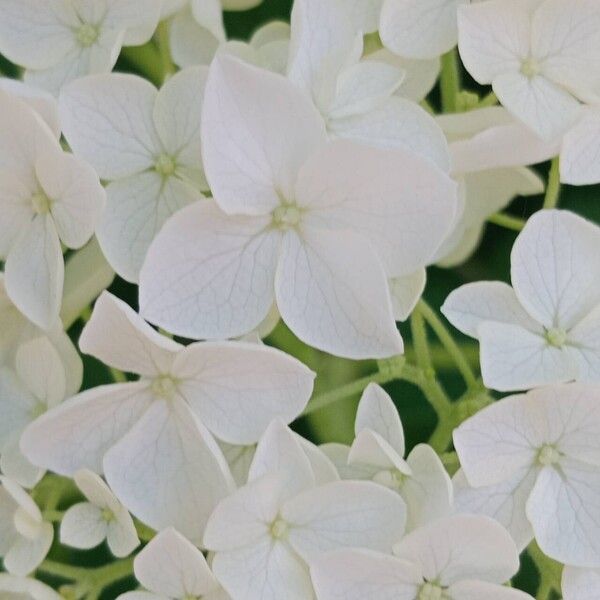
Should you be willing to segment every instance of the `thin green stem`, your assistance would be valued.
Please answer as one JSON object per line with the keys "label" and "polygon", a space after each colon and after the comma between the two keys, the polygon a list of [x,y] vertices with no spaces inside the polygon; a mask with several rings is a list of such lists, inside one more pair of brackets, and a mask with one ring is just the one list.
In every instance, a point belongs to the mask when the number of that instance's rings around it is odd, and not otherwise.
{"label": "thin green stem", "polygon": [[113,379],[114,383],[123,383],[127,382],[127,379],[125,374],[121,371],[115,368],[111,367],[110,366],[109,370]]}
{"label": "thin green stem", "polygon": [[460,68],[457,50],[455,48],[442,56],[442,68],[440,81],[443,113],[456,112],[457,108],[457,100],[461,87]]}
{"label": "thin green stem", "polygon": [[519,232],[523,229],[526,224],[525,220],[502,213],[497,213],[487,218],[488,222],[510,230]]}
{"label": "thin green stem", "polygon": [[426,372],[431,371],[434,373],[427,337],[427,333],[425,321],[423,315],[419,310],[415,310],[411,316],[410,321],[413,343],[418,366]]}
{"label": "thin green stem", "polygon": [[560,197],[561,188],[560,177],[560,160],[558,156],[552,160],[549,176],[543,207],[545,209],[555,208],[558,204]]}
{"label": "thin green stem", "polygon": [[480,100],[477,106],[480,109],[494,106],[498,104],[498,99],[495,93],[492,91]]}
{"label": "thin green stem", "polygon": [[49,560],[45,560],[38,566],[38,570],[46,574],[58,577],[64,579],[74,581],[82,580],[88,578],[91,571],[92,570],[81,567],[77,567]]}
{"label": "thin green stem", "polygon": [[64,511],[52,510],[44,510],[42,513],[43,519],[48,522],[60,522],[64,515]]}
{"label": "thin green stem", "polygon": [[156,41],[161,60],[162,74],[162,78],[163,82],[171,76],[176,70],[176,68],[171,57],[169,37],[170,20],[163,20],[158,26],[156,36]]}
{"label": "thin green stem", "polygon": [[481,387],[478,380],[469,363],[462,352],[460,348],[442,321],[429,305],[422,299],[417,306],[416,313],[421,315],[425,319],[449,354],[453,359],[469,389],[475,389]]}

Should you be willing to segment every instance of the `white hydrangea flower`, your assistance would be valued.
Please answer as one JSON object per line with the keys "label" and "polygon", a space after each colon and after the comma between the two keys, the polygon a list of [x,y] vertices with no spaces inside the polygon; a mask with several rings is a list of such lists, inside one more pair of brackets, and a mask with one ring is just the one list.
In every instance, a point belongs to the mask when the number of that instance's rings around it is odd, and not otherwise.
{"label": "white hydrangea flower", "polygon": [[453,232],[446,240],[438,252],[438,265],[449,267],[462,263],[473,253],[481,240],[487,219],[492,215],[506,207],[516,196],[529,196],[544,193],[544,183],[539,175],[524,166],[552,158],[559,151],[555,144],[545,143],[517,121],[503,107],[492,107],[461,113],[441,115],[438,120],[449,140],[453,166],[452,175],[459,183],[459,195],[464,203],[464,210],[459,215]]}
{"label": "white hydrangea flower", "polygon": [[379,32],[384,46],[396,54],[404,57],[420,59],[429,59],[438,57],[451,49],[456,45],[458,37],[457,22],[457,8],[464,4],[468,4],[471,0],[385,0],[381,12]]}
{"label": "white hydrangea flower", "polygon": [[105,194],[93,169],[78,158],[63,152],[56,138],[35,112],[19,99],[0,92],[0,207],[0,256],[5,262],[4,270],[6,291],[10,298],[29,319],[42,328],[48,329],[57,321],[62,298],[64,270],[61,242],[70,248],[80,248],[91,238],[104,206]]}
{"label": "white hydrangea flower", "polygon": [[181,208],[203,198],[200,190],[207,188],[203,173],[200,143],[200,125],[206,70],[199,66],[178,72],[158,91],[151,83],[135,75],[117,74],[95,75],[75,81],[64,88],[59,99],[61,119],[65,135],[74,152],[92,164],[101,178],[110,182],[107,188],[107,206],[97,232],[97,236],[104,253],[116,272],[128,281],[136,282],[149,245],[168,217]]}
{"label": "white hydrangea flower", "polygon": [[369,479],[399,493],[407,504],[407,530],[410,531],[430,521],[450,514],[453,500],[452,483],[440,459],[430,446],[423,444],[416,446],[404,461],[405,447],[403,427],[397,410],[391,398],[379,385],[371,383],[364,391],[359,404],[355,425],[355,440],[350,448],[339,444],[325,445],[322,449],[340,468],[341,479]]}
{"label": "white hydrangea flower", "polygon": [[16,355],[21,345],[36,339],[43,338],[49,342],[59,355],[64,368],[66,379],[66,395],[73,395],[80,389],[83,372],[83,367],[81,359],[76,349],[68,336],[63,329],[62,323],[58,320],[47,330],[42,330],[26,318],[12,302],[6,292],[4,274],[0,272],[0,330],[2,334],[0,338],[0,365],[15,368]]}
{"label": "white hydrangea flower", "polygon": [[291,600],[305,600],[314,596],[308,565],[310,561],[333,549],[358,546],[388,553],[404,531],[406,513],[404,502],[397,494],[370,482],[347,482],[335,481],[318,485],[311,463],[298,440],[289,429],[276,424],[265,434],[267,441],[261,442],[250,471],[250,482],[220,503],[209,520],[204,537],[204,545],[215,553],[212,565],[216,577],[233,598],[278,600],[284,597]]}
{"label": "white hydrangea flower", "polygon": [[560,165],[561,181],[566,184],[577,185],[588,185],[600,183],[600,163],[597,159],[600,153],[600,103],[584,107],[581,118],[563,137],[560,159]]}
{"label": "white hydrangea flower", "polygon": [[397,95],[406,73],[393,62],[373,59],[360,60],[362,52],[362,37],[353,24],[341,0],[296,0],[293,7],[291,25],[291,44],[288,77],[309,95],[324,118],[329,135],[334,138],[350,139],[382,147],[405,148],[424,156],[446,171],[449,167],[448,148],[442,131],[429,114],[415,103]]}
{"label": "white hydrangea flower", "polygon": [[44,415],[27,428],[21,439],[21,448],[32,462],[61,474],[71,475],[80,468],[88,468],[98,473],[104,472],[111,488],[119,499],[136,516],[157,530],[172,525],[182,529],[193,541],[200,540],[206,519],[217,502],[234,488],[233,481],[224,457],[210,432],[223,441],[236,444],[250,444],[257,441],[272,419],[278,416],[290,422],[302,412],[311,394],[314,374],[296,360],[274,349],[255,344],[229,343],[198,343],[185,347],[157,333],[123,302],[105,292],[97,301],[93,313],[80,338],[81,350],[116,368],[140,374],[140,381],[103,386],[86,391]]}
{"label": "white hydrangea flower", "polygon": [[460,6],[458,14],[460,53],[465,67],[479,84],[492,84],[494,91],[503,105],[546,141],[557,138],[573,125],[581,113],[580,101],[589,97],[600,82],[600,6],[596,0],[490,0],[469,6]]}
{"label": "white hydrangea flower", "polygon": [[344,8],[348,13],[353,23],[356,30],[364,34],[368,34],[376,32],[379,28],[379,20],[384,0],[344,0],[343,3]]}
{"label": "white hydrangea flower", "polygon": [[203,151],[206,171],[215,200],[189,206],[172,217],[151,245],[140,279],[140,307],[145,318],[177,334],[198,339],[236,337],[255,328],[271,310],[275,295],[282,318],[298,337],[313,346],[338,355],[355,358],[392,356],[402,351],[402,343],[394,321],[386,278],[411,274],[430,259],[449,230],[456,207],[455,183],[428,161],[404,151],[372,148],[340,140],[327,144],[322,120],[306,96],[282,77],[222,55],[213,62],[207,85],[203,121]]}
{"label": "white hydrangea flower", "polygon": [[193,599],[212,600],[228,600],[229,596],[224,591],[212,573],[201,551],[172,527],[162,531],[150,541],[146,547],[134,558],[134,572],[137,579],[147,591],[128,592],[119,596],[119,600],[189,600]]}
{"label": "white hydrangea flower", "polygon": [[63,600],[61,596],[48,586],[41,582],[30,578],[17,576],[5,573],[0,573],[0,594],[8,600]]}
{"label": "white hydrangea flower", "polygon": [[5,571],[18,576],[24,576],[34,571],[44,559],[49,550],[52,543],[54,532],[52,524],[43,520],[42,515],[38,507],[31,497],[15,482],[5,477],[0,477],[0,555],[3,559]]}
{"label": "white hydrangea flower", "polygon": [[479,516],[451,516],[433,522],[409,534],[393,548],[395,557],[359,549],[341,549],[320,557],[311,564],[311,575],[319,600],[361,600],[368,598],[407,600],[533,600],[529,594],[501,585],[518,572],[519,563],[518,553],[514,543],[505,529],[492,519]]}
{"label": "white hydrangea flower", "polygon": [[600,250],[600,228],[568,211],[546,210],[535,214],[518,237],[511,254],[511,271],[512,287],[500,282],[481,282],[465,285],[451,293],[442,307],[442,311],[454,326],[466,334],[479,339],[483,380],[487,387],[502,391],[521,390],[556,382],[577,381],[600,381],[600,263],[596,258]]}
{"label": "white hydrangea flower", "polygon": [[90,549],[95,547],[105,540],[112,553],[118,557],[126,557],[140,544],[134,523],[128,511],[118,500],[102,478],[90,470],[82,469],[73,474],[73,478],[76,484],[87,500],[73,505],[65,512],[60,525],[60,537],[61,543],[80,549]]}
{"label": "white hydrangea flower", "polygon": [[520,548],[524,548],[534,535],[544,553],[560,562],[585,567],[600,567],[600,436],[600,387],[582,384],[562,384],[508,397],[485,409],[462,424],[454,433],[454,442],[463,470],[457,481],[456,503],[458,511],[483,513],[494,517],[508,528]]}
{"label": "white hydrangea flower", "polygon": [[25,81],[56,94],[64,84],[78,77],[93,73],[109,72],[116,62],[122,46],[143,44],[151,38],[158,23],[162,0],[9,0],[1,0],[0,9],[3,18],[0,23],[0,52],[13,62],[26,68]]}
{"label": "white hydrangea flower", "polygon": [[583,569],[575,567],[565,566],[562,577],[562,592],[564,600],[597,600],[600,587],[600,569]]}
{"label": "white hydrangea flower", "polygon": [[26,488],[33,488],[45,472],[31,464],[22,454],[19,447],[20,437],[26,426],[48,410],[58,405],[66,397],[66,373],[60,356],[54,347],[46,337],[37,337],[20,345],[16,353],[14,370],[4,367],[0,368],[0,404],[2,416],[0,423],[0,469],[2,473]]}

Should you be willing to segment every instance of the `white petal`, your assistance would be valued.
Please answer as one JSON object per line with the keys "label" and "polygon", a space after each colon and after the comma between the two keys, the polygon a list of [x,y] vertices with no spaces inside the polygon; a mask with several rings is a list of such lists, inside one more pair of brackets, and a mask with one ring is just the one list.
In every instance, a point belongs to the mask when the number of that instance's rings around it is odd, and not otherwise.
{"label": "white petal", "polygon": [[0,29],[0,50],[10,61],[32,68],[43,68],[51,66],[61,59],[75,45],[75,39],[69,27],[77,24],[76,14],[74,8],[67,4],[55,2],[40,4],[34,0],[5,0],[2,7],[3,17]]}
{"label": "white petal", "polygon": [[441,309],[445,317],[460,331],[477,339],[479,326],[487,321],[517,325],[530,330],[541,332],[541,328],[525,311],[521,306],[512,288],[506,284],[501,282],[490,281],[467,284],[453,291],[446,299]]}
{"label": "white petal", "polygon": [[543,405],[539,406],[534,395],[517,395],[506,398],[486,408],[464,422],[454,431],[453,439],[462,466],[470,484],[477,487],[496,484],[506,480],[516,474],[520,469],[532,466],[539,448],[545,442],[543,432],[539,430],[539,422],[544,420]]}
{"label": "white petal", "polygon": [[107,521],[102,517],[102,512],[100,508],[88,502],[84,502],[73,505],[69,508],[64,515],[61,522],[60,533],[60,540],[62,544],[81,549],[90,549],[95,547],[101,543],[106,537],[108,525]]}
{"label": "white petal", "polygon": [[456,600],[479,600],[484,597],[487,600],[531,600],[532,596],[520,590],[495,584],[480,581],[470,580],[464,580],[454,584],[447,590],[450,597]]}
{"label": "white petal", "polygon": [[424,291],[426,284],[426,270],[423,268],[412,274],[398,277],[390,278],[388,282],[389,286],[393,309],[394,317],[397,321],[406,321],[418,303]]}
{"label": "white petal", "polygon": [[487,387],[500,391],[510,391],[528,389],[548,384],[564,382],[575,379],[577,372],[576,360],[567,347],[558,348],[549,344],[545,337],[520,326],[491,322],[484,322],[479,326],[478,333],[480,344],[480,358],[483,381]]}
{"label": "white petal", "polygon": [[573,185],[588,185],[600,182],[600,163],[597,159],[600,153],[600,111],[590,110],[584,114],[581,120],[571,129],[567,132],[563,139],[560,167],[562,182]]}
{"label": "white petal", "polygon": [[469,73],[480,83],[491,83],[496,77],[508,73],[517,73],[521,66],[521,61],[527,58],[529,54],[531,3],[520,0],[491,0],[493,1],[476,3],[458,8],[459,49],[461,58]]}
{"label": "white petal", "polygon": [[456,184],[444,173],[429,162],[405,150],[372,148],[343,140],[338,140],[327,145],[322,151],[315,154],[303,168],[299,180],[296,194],[299,205],[310,210],[303,219],[307,225],[337,229],[346,228],[364,234],[373,245],[383,262],[389,276],[409,275],[429,262],[449,231],[457,207]]}
{"label": "white petal", "polygon": [[600,377],[600,362],[597,360],[600,355],[600,306],[598,306],[569,332],[569,352],[574,356],[578,367],[577,380],[582,381],[597,382]]}
{"label": "white petal", "polygon": [[52,543],[54,532],[52,525],[45,522],[41,524],[41,530],[38,536],[33,539],[29,539],[19,536],[8,552],[4,557],[4,568],[10,573],[17,575],[24,576],[34,571],[46,556]]}
{"label": "white petal", "polygon": [[154,126],[152,113],[157,94],[156,89],[147,81],[139,77],[123,74],[107,74],[90,76],[71,83],[62,90],[59,100],[60,115],[64,133],[74,152],[92,165],[103,179],[117,179],[148,169],[153,165],[159,145]]}
{"label": "white petal", "polygon": [[228,343],[203,343],[189,346],[182,352],[173,365],[173,375],[182,381],[178,388],[194,412],[213,434],[222,440],[234,444],[248,444],[257,442],[271,421],[278,416],[287,423],[296,419],[305,407],[312,393],[314,374],[300,362],[277,350],[260,345],[232,342]]}
{"label": "white petal", "polygon": [[59,239],[52,218],[47,215],[36,215],[11,247],[5,263],[5,283],[7,294],[17,307],[32,321],[43,329],[49,329],[58,318],[62,296],[64,273],[64,263]]}
{"label": "white petal", "polygon": [[382,265],[368,242],[363,238],[348,231],[339,232],[304,230],[301,238],[294,232],[287,233],[284,239],[281,259],[278,266],[275,284],[278,307],[284,321],[301,340],[315,347],[340,356],[351,358],[388,357],[402,352],[403,346],[393,318],[386,277]]}
{"label": "white petal", "polygon": [[186,405],[180,399],[172,399],[169,403],[162,401],[155,402],[129,432],[106,453],[103,463],[108,483],[121,502],[138,518],[156,530],[171,526],[185,532],[191,541],[200,543],[207,519],[221,498],[229,494],[235,486],[225,460],[215,441]]}
{"label": "white petal", "polygon": [[443,464],[438,456],[430,446],[423,444],[418,444],[405,460],[412,473],[405,481],[400,492],[406,503],[408,512],[407,527],[409,531],[436,519],[448,516],[451,512],[453,504],[453,490],[450,478]]}
{"label": "white petal", "polygon": [[10,168],[0,170],[0,187],[2,214],[0,221],[0,256],[5,259],[12,246],[24,229],[28,227],[29,223],[34,216],[31,199],[37,191],[37,183],[34,177],[28,177],[26,173]]}
{"label": "white petal", "polygon": [[292,551],[288,545],[280,542],[274,543],[270,538],[264,538],[255,544],[232,551],[217,553],[213,561],[213,570],[227,592],[234,598],[243,598],[247,600],[305,600],[314,596],[308,568],[302,560]]}
{"label": "white petal", "polygon": [[35,399],[31,393],[26,387],[24,382],[19,378],[14,370],[3,366],[0,371],[0,408],[3,417],[0,423],[0,445],[4,445],[15,431],[20,431],[30,421],[30,411],[35,404]]}
{"label": "white petal", "polygon": [[552,141],[564,134],[577,120],[581,114],[581,106],[577,100],[565,90],[544,77],[538,76],[531,79],[518,72],[499,76],[494,80],[493,88],[501,103],[514,115],[545,141]]}
{"label": "white petal", "polygon": [[44,475],[45,471],[34,466],[27,460],[20,450],[19,445],[21,430],[16,430],[12,435],[5,445],[0,448],[0,469],[2,473],[24,487],[30,489],[34,487],[41,479]]}
{"label": "white petal", "polygon": [[268,314],[273,303],[275,269],[281,234],[270,227],[270,217],[228,217],[211,201],[202,201],[181,210],[168,221],[150,248],[140,276],[140,300],[141,314],[149,320],[176,334],[192,338],[220,339],[242,335],[257,327]]}
{"label": "white petal", "polygon": [[494,583],[503,583],[509,579],[519,570],[519,558],[516,546],[506,530],[494,520],[487,517],[468,515],[456,515],[432,522],[407,535],[394,549],[394,555],[418,564],[422,569],[424,580],[437,581],[442,585],[446,586],[465,579],[478,579]]}
{"label": "white petal", "polygon": [[585,567],[600,567],[600,474],[597,467],[564,457],[560,464],[560,471],[552,467],[547,467],[541,471],[527,503],[527,515],[533,527],[538,544],[544,553],[560,562]]}
{"label": "white petal", "polygon": [[342,480],[371,480],[380,469],[371,465],[361,465],[363,464],[351,465],[348,464],[348,458],[351,447],[338,443],[328,443],[320,445],[320,449],[330,460],[336,468],[339,475]]}
{"label": "white petal", "polygon": [[329,121],[328,130],[336,137],[353,140],[383,148],[396,148],[410,151],[431,161],[446,173],[449,169],[450,163],[447,143],[442,131],[434,119],[422,108],[413,102],[404,98],[392,97],[379,106],[366,113]]}
{"label": "white petal", "polygon": [[514,245],[511,257],[511,276],[514,289],[521,303],[532,316],[543,323],[547,328],[558,327],[569,329],[600,302],[600,261],[590,261],[589,257],[595,255],[600,248],[600,228],[573,213],[554,210],[539,212],[532,216]]}
{"label": "white petal", "polygon": [[106,14],[104,24],[108,27],[126,30],[125,34],[124,45],[141,45],[149,41],[157,27],[162,7],[162,0],[145,0],[143,4],[143,10],[140,10],[141,6],[136,0],[119,0],[118,2],[109,2],[109,10]]}
{"label": "white petal", "polygon": [[85,468],[74,473],[73,478],[79,490],[83,493],[87,500],[95,506],[101,508],[105,508],[113,506],[117,501],[110,489],[101,477],[92,471]]}
{"label": "white petal", "polygon": [[193,16],[190,8],[186,8],[176,14],[173,18],[170,29],[169,44],[174,63],[183,68],[196,65],[208,65],[212,60],[221,41],[211,32],[196,21]]}
{"label": "white petal", "polygon": [[464,4],[468,0],[386,0],[383,5],[380,22],[380,35],[384,45],[398,55],[414,58],[424,59],[437,57],[451,49],[457,43],[457,35],[456,12],[459,5]]}
{"label": "white petal", "polygon": [[232,445],[217,440],[218,443],[228,463],[234,479],[237,486],[240,487],[246,484],[248,480],[248,474],[255,452],[255,445],[246,446]]}
{"label": "white petal", "polygon": [[315,555],[343,547],[359,547],[389,553],[393,544],[402,537],[406,519],[406,508],[402,499],[392,491],[370,482],[358,482],[340,481],[327,484],[304,492],[285,503],[281,511],[281,517],[290,524],[289,543],[306,561],[314,559]]}
{"label": "white petal", "polygon": [[191,5],[192,13],[196,21],[202,26],[212,32],[215,37],[224,41],[225,37],[221,2],[217,0],[191,0]]}
{"label": "white petal", "polygon": [[299,169],[325,138],[324,125],[320,116],[307,98],[289,82],[282,77],[253,67],[223,53],[212,64],[206,89],[202,122],[203,140],[203,155],[206,174],[215,199],[222,209],[229,213],[256,215],[268,213],[280,204],[282,197],[292,201],[294,188]]}
{"label": "white petal", "polygon": [[318,600],[363,600],[367,598],[377,598],[377,600],[414,600],[422,583],[422,577],[418,567],[406,561],[372,551],[355,549],[344,549],[331,552],[315,561],[311,565],[311,574]]}
{"label": "white petal", "polygon": [[140,543],[134,522],[130,514],[125,508],[121,507],[116,513],[115,517],[108,525],[107,538],[106,536],[108,546],[112,553],[119,558],[129,556]]}
{"label": "white petal", "polygon": [[574,567],[566,566],[563,571],[562,580],[562,591],[564,600],[594,600],[597,595],[597,590],[600,589],[600,570],[581,569]]}
{"label": "white petal", "polygon": [[19,535],[15,528],[14,521],[14,516],[15,512],[18,508],[18,504],[4,487],[0,485],[0,553],[3,557],[7,553],[17,537]]}
{"label": "white petal", "polygon": [[33,579],[15,576],[4,573],[0,575],[0,591],[4,592],[17,594],[18,597],[22,594],[28,594],[31,600],[61,600],[61,597],[50,587],[43,583]]}
{"label": "white petal", "polygon": [[400,457],[404,457],[405,449],[404,432],[398,411],[389,394],[379,385],[371,383],[364,389],[357,411],[355,423],[355,432],[357,436],[364,429],[369,429],[377,433],[385,439]]}
{"label": "white petal", "polygon": [[383,0],[345,0],[344,4],[351,17],[356,29],[365,34],[373,33],[379,29],[379,18],[381,10],[383,4]]}
{"label": "white petal", "polygon": [[309,460],[311,468],[314,474],[316,485],[321,485],[341,479],[333,462],[325,452],[323,452],[322,448],[316,445],[297,434],[295,434],[300,443],[302,448]]}
{"label": "white petal", "polygon": [[202,553],[175,529],[169,528],[160,532],[136,557],[134,564],[135,575],[139,582],[147,589],[157,594],[172,598],[183,598],[187,595],[194,596],[203,596],[219,586],[212,574]]}
{"label": "white petal", "polygon": [[454,499],[454,507],[457,514],[473,514],[486,515],[493,518],[501,524],[508,530],[516,544],[519,551],[523,551],[527,547],[534,537],[533,530],[527,518],[525,509],[526,503],[537,478],[538,468],[524,467],[503,482],[494,485],[475,488],[470,487],[462,470],[458,471],[453,480],[455,490]]}
{"label": "white petal", "polygon": [[80,348],[83,352],[94,356],[106,364],[127,372],[131,372],[151,377],[162,375],[170,371],[175,357],[184,347],[159,333],[151,327],[128,305],[108,292],[103,292],[95,303],[92,316],[84,328],[79,341]]}
{"label": "white petal", "polygon": [[410,475],[411,471],[404,460],[382,436],[368,429],[362,429],[357,435],[352,445],[348,458],[349,465],[372,465],[383,470],[398,470],[404,475]]}
{"label": "white petal", "polygon": [[102,459],[107,450],[117,442],[140,418],[152,401],[152,397],[147,390],[148,382],[137,382],[97,387],[82,393],[67,401],[39,418],[26,429],[21,439],[21,449],[27,458],[34,464],[52,470],[57,473],[69,476],[81,468],[88,468],[96,472],[102,472]]}

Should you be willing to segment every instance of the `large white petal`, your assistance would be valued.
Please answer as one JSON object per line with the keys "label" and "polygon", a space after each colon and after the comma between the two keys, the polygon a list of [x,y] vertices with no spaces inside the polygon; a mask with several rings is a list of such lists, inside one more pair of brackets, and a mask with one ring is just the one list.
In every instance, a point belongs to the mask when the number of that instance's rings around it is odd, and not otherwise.
{"label": "large white petal", "polygon": [[417,566],[394,557],[362,549],[340,549],[320,557],[311,564],[311,577],[319,600],[363,600],[367,598],[377,598],[377,600],[415,600],[423,580],[421,574]]}
{"label": "large white petal", "polygon": [[125,74],[104,74],[82,78],[64,87],[59,98],[59,111],[64,134],[76,154],[89,162],[103,179],[118,179],[152,167],[159,147],[153,121],[153,112],[157,91],[148,81],[136,76]]}
{"label": "large white petal", "polygon": [[238,342],[224,343],[204,343],[188,346],[173,364],[173,376],[180,380],[179,389],[194,412],[213,434],[222,440],[234,444],[248,444],[257,442],[271,421],[278,416],[287,423],[296,419],[305,407],[312,393],[314,374],[299,361],[275,349],[257,345]]}
{"label": "large white petal", "polygon": [[191,6],[178,12],[172,19],[169,34],[169,44],[173,60],[181,68],[197,65],[209,65],[213,58],[220,44],[223,40],[217,37],[207,29],[199,24],[194,18],[191,11]]}
{"label": "large white petal", "polygon": [[488,321],[517,325],[535,332],[542,333],[542,329],[525,311],[520,304],[512,288],[503,282],[490,281],[466,284],[455,290],[447,297],[441,309],[445,317],[458,329],[469,336],[477,338],[479,326],[483,323]]}
{"label": "large white petal", "polygon": [[25,386],[25,382],[21,381],[13,369],[2,367],[0,370],[0,408],[3,417],[0,423],[0,445],[7,443],[14,431],[20,431],[29,422],[30,416],[30,410],[35,406],[35,399],[31,393]]}
{"label": "large white petal", "polygon": [[95,304],[92,316],[84,328],[80,337],[79,344],[82,351],[94,356],[106,364],[124,371],[154,377],[168,373],[171,369],[175,357],[184,347],[159,333],[151,327],[132,309],[126,303],[105,291],[100,296]]}
{"label": "large white petal", "polygon": [[493,519],[487,517],[470,515],[456,515],[434,521],[410,533],[394,547],[394,554],[399,557],[416,563],[421,567],[424,579],[428,581],[438,581],[441,585],[446,586],[465,579],[479,579],[493,583],[504,583],[519,570],[519,558],[516,546],[507,531]]}
{"label": "large white petal", "polygon": [[300,339],[313,346],[334,354],[350,358],[382,358],[402,353],[403,345],[394,321],[385,273],[378,257],[365,239],[348,231],[304,230],[301,237],[295,232],[288,232],[284,239],[281,258],[278,265],[275,286],[278,307],[284,321]]}
{"label": "large white petal", "polygon": [[26,457],[34,464],[54,471],[60,474],[70,476],[80,468],[88,468],[98,473],[102,472],[102,459],[107,450],[117,442],[140,418],[152,401],[147,382],[138,382],[103,386],[94,388],[78,395],[38,418],[25,431],[21,439],[21,448]]}
{"label": "large white petal", "polygon": [[379,385],[371,383],[364,389],[357,411],[355,423],[355,431],[357,435],[364,429],[370,429],[383,437],[397,453],[400,457],[404,456],[405,448],[404,433],[398,410],[388,393]]}
{"label": "large white petal", "polygon": [[580,381],[598,382],[600,378],[600,305],[593,310],[569,332],[569,353],[573,355],[578,367],[577,380]]}
{"label": "large white petal", "polygon": [[28,594],[31,600],[61,600],[61,597],[51,588],[45,584],[34,579],[15,576],[3,573],[0,576],[0,591],[15,594],[19,597],[23,594]]}
{"label": "large white petal", "polygon": [[380,13],[383,5],[383,0],[344,0],[344,6],[349,13],[356,29],[364,34],[372,33],[378,30]]}
{"label": "large white petal", "polygon": [[600,110],[590,110],[585,112],[583,116],[577,124],[567,132],[563,139],[560,164],[561,178],[562,182],[573,185],[586,185],[595,184],[600,182],[600,142]]}
{"label": "large white petal", "polygon": [[32,204],[32,198],[37,191],[37,183],[34,177],[28,177],[21,169],[5,168],[0,171],[0,205],[2,210],[0,220],[0,257],[5,259],[11,247],[24,229],[28,227],[30,221],[35,215]]}
{"label": "large white petal", "polygon": [[425,289],[427,277],[426,269],[422,268],[412,274],[390,278],[388,282],[390,294],[392,302],[394,317],[397,321],[406,321],[415,308],[421,297]]}
{"label": "large white petal", "polygon": [[49,329],[57,320],[61,303],[64,275],[64,264],[60,242],[52,218],[48,215],[36,215],[13,244],[5,262],[5,285],[7,294],[14,303],[30,320],[43,329]]}
{"label": "large white petal", "polygon": [[206,88],[202,121],[202,146],[206,175],[215,199],[222,209],[229,213],[255,215],[268,213],[280,204],[282,198],[291,202],[294,198],[294,188],[299,169],[325,139],[324,122],[307,97],[283,77],[246,64],[226,54],[221,54],[212,63]]}
{"label": "large white petal", "polygon": [[600,228],[580,217],[568,211],[548,210],[539,212],[532,216],[516,241],[511,254],[511,277],[514,289],[521,303],[532,316],[544,324],[546,328],[560,327],[568,330],[600,303],[600,261],[589,260],[600,251]]}
{"label": "large white petal", "polygon": [[136,557],[134,564],[135,575],[139,582],[147,589],[159,595],[171,598],[183,598],[187,595],[201,597],[219,587],[213,576],[201,551],[192,544],[182,535],[171,527],[160,532]]}
{"label": "large white petal", "polygon": [[533,527],[538,544],[544,553],[560,562],[583,567],[600,567],[600,474],[597,467],[564,457],[560,463],[559,468],[547,467],[541,471],[527,503],[527,515]]}
{"label": "large white petal", "polygon": [[156,401],[126,435],[106,453],[103,463],[108,483],[121,502],[138,518],[157,530],[171,526],[185,532],[191,541],[200,543],[208,517],[219,501],[233,491],[234,483],[225,459],[213,438],[182,400],[174,398],[169,401]]}
{"label": "large white petal", "polygon": [[443,54],[456,45],[458,33],[457,28],[457,9],[461,4],[465,4],[469,0],[386,0],[383,5],[380,21],[380,34],[383,44],[389,49],[398,55],[421,59],[435,58]]}
{"label": "large white petal", "polygon": [[600,570],[582,569],[574,567],[566,566],[563,571],[562,580],[562,591],[564,600],[596,600],[597,596],[597,590],[600,589]]}
{"label": "large white petal", "polygon": [[228,217],[211,201],[202,201],[181,210],[169,220],[151,246],[140,276],[140,300],[141,314],[149,320],[176,334],[192,338],[222,339],[242,335],[257,327],[269,313],[273,303],[275,270],[281,235],[277,230],[270,228],[270,217]]}
{"label": "large white petal", "polygon": [[36,537],[31,539],[21,536],[17,538],[4,558],[4,568],[10,573],[21,576],[27,575],[36,569],[46,556],[52,543],[54,532],[52,525],[46,522],[40,523],[40,532]]}
{"label": "large white petal", "polygon": [[343,547],[359,547],[389,553],[394,543],[403,537],[406,519],[406,507],[403,500],[395,493],[379,485],[369,482],[337,481],[304,492],[285,503],[281,510],[281,516],[290,526],[288,539],[293,548],[307,561],[314,559],[319,554]]}
{"label": "large white petal", "polygon": [[483,597],[486,600],[531,600],[532,596],[523,591],[506,586],[474,580],[464,580],[451,585],[448,590],[449,597],[455,600],[481,600]]}

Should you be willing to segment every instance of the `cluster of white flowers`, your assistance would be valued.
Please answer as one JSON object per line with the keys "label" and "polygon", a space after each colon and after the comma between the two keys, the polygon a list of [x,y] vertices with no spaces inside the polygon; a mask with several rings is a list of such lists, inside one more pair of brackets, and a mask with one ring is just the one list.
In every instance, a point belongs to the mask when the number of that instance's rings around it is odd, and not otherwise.
{"label": "cluster of white flowers", "polygon": [[[600,226],[558,206],[562,185],[600,185],[600,0],[294,0],[289,21],[262,22],[248,41],[227,39],[224,12],[254,9],[262,0],[0,0],[0,54],[20,79],[0,78],[0,496],[0,598],[12,600],[94,600],[119,596],[123,600],[533,600],[510,580],[521,571],[520,554],[527,550],[537,570],[537,599],[600,600]],[[455,328],[478,343],[460,340],[423,298],[429,267],[461,267],[478,249],[489,221],[518,233],[510,258],[510,281],[468,282],[448,294],[440,311]],[[415,385],[438,416],[434,435],[406,451],[405,432],[395,402],[381,385],[397,380]],[[295,421],[339,400],[360,396],[352,439],[340,444],[322,435],[301,437]],[[461,397],[450,398],[439,375],[430,333],[465,382]],[[525,220],[504,212],[515,198],[545,195],[543,207]],[[94,386],[86,380],[80,351],[104,365],[113,382]],[[104,544],[116,559],[100,566],[84,567],[76,553]],[[117,296],[123,282],[107,291],[116,275],[139,291],[139,311]],[[328,364],[341,365],[353,375],[321,384]],[[140,586],[112,594],[113,585],[134,576]],[[397,323],[410,320],[410,335],[402,337]],[[487,245],[482,269],[496,257]],[[552,161],[547,181],[540,164]],[[476,92],[461,88],[468,75]]]}

